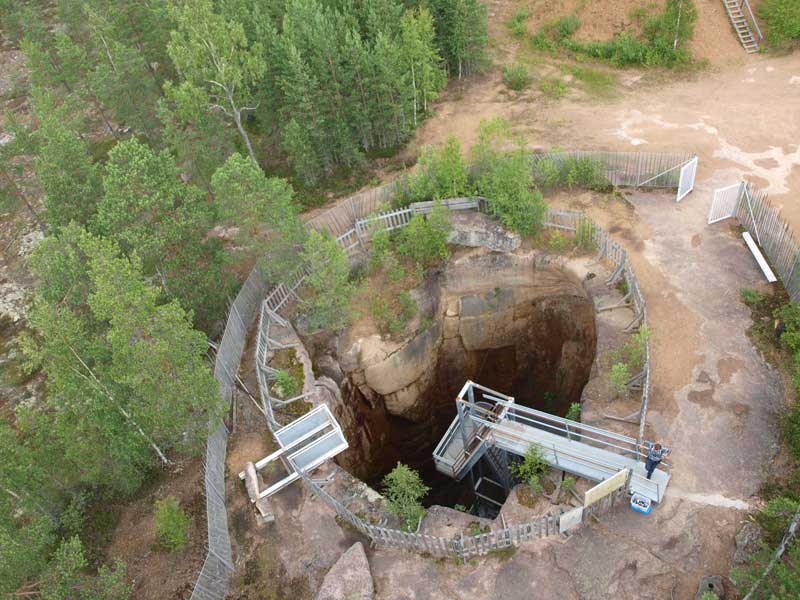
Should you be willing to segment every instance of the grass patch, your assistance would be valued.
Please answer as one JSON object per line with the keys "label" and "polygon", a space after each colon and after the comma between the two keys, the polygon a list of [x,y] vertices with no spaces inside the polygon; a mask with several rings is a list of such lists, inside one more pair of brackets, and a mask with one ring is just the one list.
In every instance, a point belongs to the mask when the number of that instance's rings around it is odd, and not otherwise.
{"label": "grass patch", "polygon": [[525,9],[521,9],[516,12],[514,16],[506,22],[506,26],[514,37],[523,37],[527,32],[526,22],[531,13]]}
{"label": "grass patch", "polygon": [[554,100],[559,99],[566,95],[568,91],[568,87],[566,83],[559,78],[546,78],[541,80],[539,86],[542,93],[548,98]]}
{"label": "grass patch", "polygon": [[617,79],[615,75],[601,70],[588,67],[572,66],[567,70],[576,80],[580,82],[585,90],[594,95],[607,97],[612,95],[616,88],[617,83]]}

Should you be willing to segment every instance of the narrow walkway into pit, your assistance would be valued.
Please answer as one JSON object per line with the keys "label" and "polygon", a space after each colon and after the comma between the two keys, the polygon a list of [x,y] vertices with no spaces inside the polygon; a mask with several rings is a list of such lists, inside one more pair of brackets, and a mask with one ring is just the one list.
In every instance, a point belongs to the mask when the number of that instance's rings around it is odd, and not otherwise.
{"label": "narrow walkway into pit", "polygon": [[647,479],[636,439],[589,426],[515,404],[514,399],[468,380],[456,401],[459,413],[434,452],[434,460],[439,471],[460,481],[492,447],[523,457],[532,446],[539,449],[544,460],[552,467],[594,481],[603,481],[625,469],[631,469],[629,490],[659,502],[663,499],[670,477],[666,470],[656,469],[651,479]]}

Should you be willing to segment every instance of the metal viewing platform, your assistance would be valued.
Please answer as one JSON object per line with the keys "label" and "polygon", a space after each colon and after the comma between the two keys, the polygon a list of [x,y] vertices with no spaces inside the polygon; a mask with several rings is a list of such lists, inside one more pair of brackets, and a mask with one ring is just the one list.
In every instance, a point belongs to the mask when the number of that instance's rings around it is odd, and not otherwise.
{"label": "metal viewing platform", "polygon": [[652,479],[647,480],[644,461],[645,454],[640,451],[636,439],[515,404],[513,398],[469,381],[464,386],[456,399],[457,415],[433,453],[435,464],[440,472],[458,480],[466,476],[481,458],[491,459],[490,463],[497,463],[497,449],[522,457],[531,446],[537,447],[545,460],[550,466],[593,481],[603,481],[625,469],[631,469],[628,492],[641,494],[659,503],[664,496],[670,477],[663,464],[653,472]]}

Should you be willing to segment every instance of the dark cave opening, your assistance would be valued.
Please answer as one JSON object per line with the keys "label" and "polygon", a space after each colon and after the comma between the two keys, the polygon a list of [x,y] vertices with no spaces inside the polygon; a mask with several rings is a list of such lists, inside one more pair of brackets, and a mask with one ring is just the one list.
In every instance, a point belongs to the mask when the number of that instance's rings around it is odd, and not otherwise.
{"label": "dark cave opening", "polygon": [[[442,344],[432,380],[416,401],[426,408],[423,418],[415,421],[389,413],[381,398],[368,401],[357,386],[348,381],[342,386],[346,401],[357,406],[355,427],[362,429],[360,459],[346,464],[352,472],[380,492],[385,475],[400,462],[417,470],[430,491],[423,501],[424,506],[474,507],[476,498],[471,484],[480,476],[479,472],[458,482],[438,472],[431,454],[456,414],[455,398],[466,381],[471,380],[515,398],[516,403],[561,416],[565,415],[571,403],[580,401],[583,389],[589,378],[595,353],[596,337],[593,309],[588,298],[571,298],[565,303],[551,298],[533,307],[524,332],[503,341],[504,345],[489,348],[468,350],[461,344]],[[506,500],[503,491],[498,502]]]}

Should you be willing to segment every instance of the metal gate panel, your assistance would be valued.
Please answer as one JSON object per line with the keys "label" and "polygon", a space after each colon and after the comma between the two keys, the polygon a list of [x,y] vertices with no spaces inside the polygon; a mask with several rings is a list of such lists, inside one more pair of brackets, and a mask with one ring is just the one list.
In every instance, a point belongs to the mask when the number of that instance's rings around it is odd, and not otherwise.
{"label": "metal gate panel", "polygon": [[681,168],[680,173],[679,185],[676,200],[676,202],[680,202],[683,198],[693,191],[698,163],[698,157],[696,156]]}
{"label": "metal gate panel", "polygon": [[708,219],[708,224],[712,224],[728,218],[734,217],[737,213],[741,192],[742,182],[736,184],[715,190],[711,208]]}

